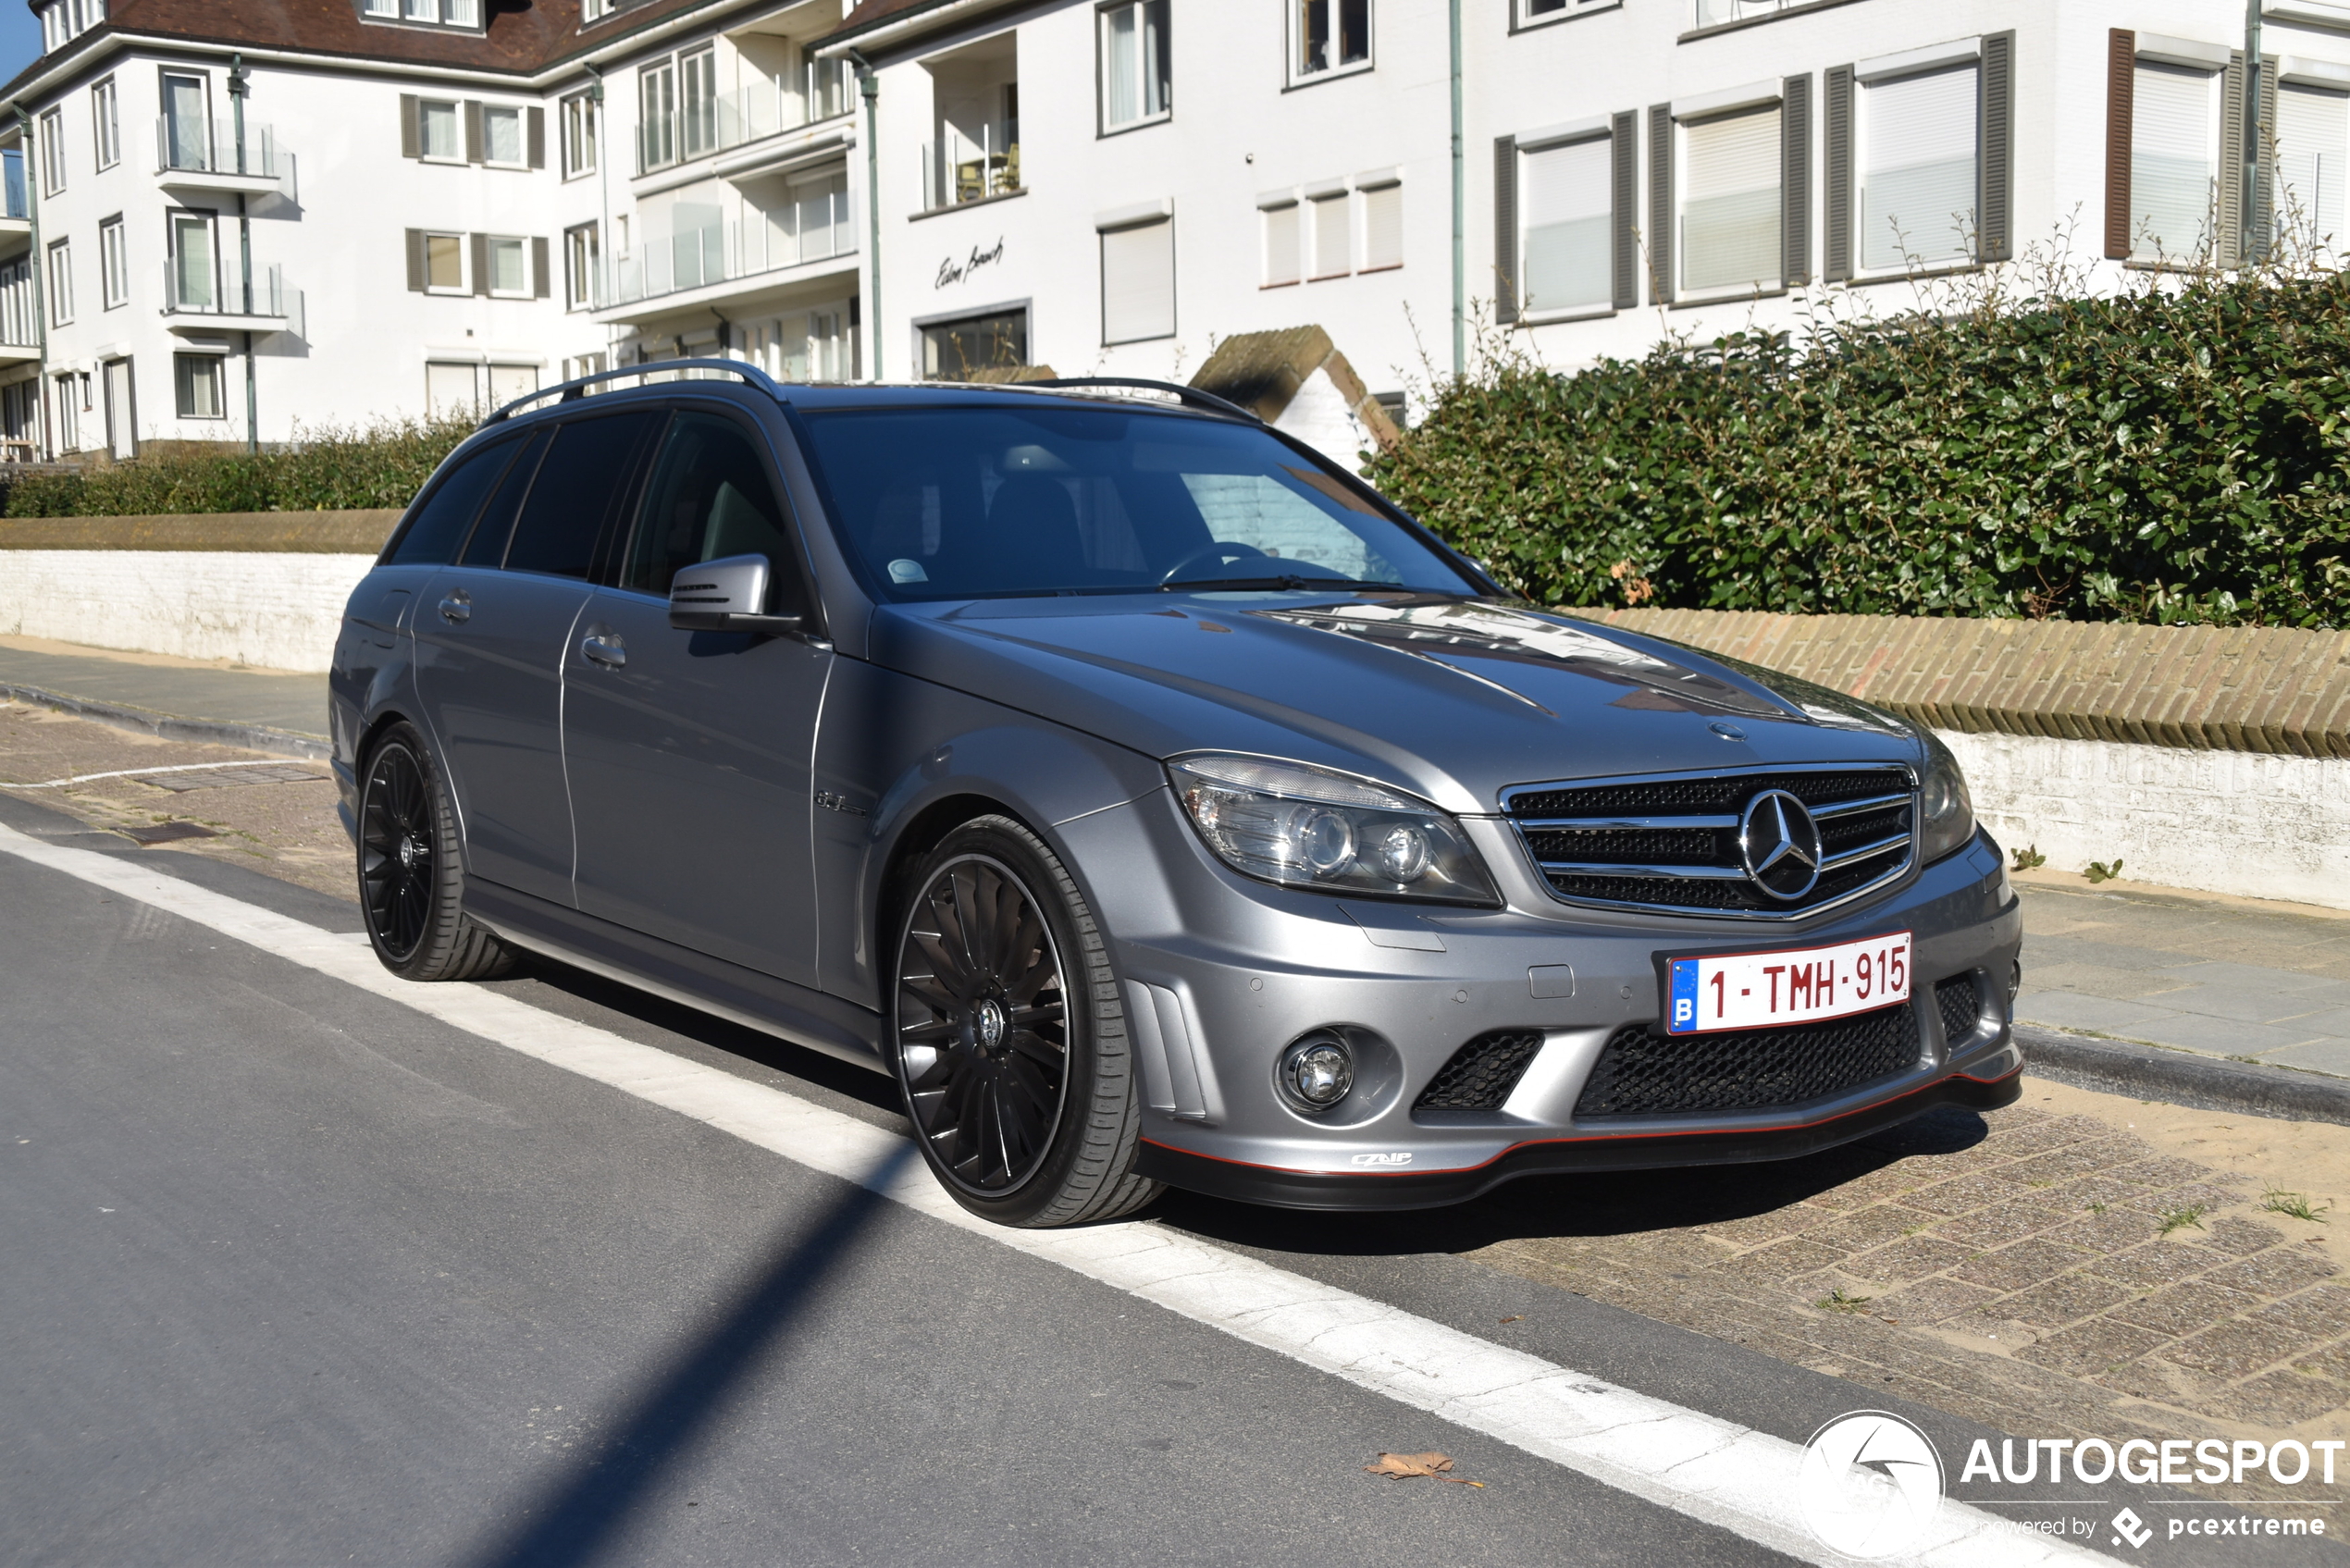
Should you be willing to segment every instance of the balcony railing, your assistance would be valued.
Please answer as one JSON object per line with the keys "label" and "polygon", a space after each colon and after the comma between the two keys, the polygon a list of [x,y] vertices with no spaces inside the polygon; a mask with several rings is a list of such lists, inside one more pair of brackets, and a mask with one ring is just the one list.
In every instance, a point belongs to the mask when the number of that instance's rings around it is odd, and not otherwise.
{"label": "balcony railing", "polygon": [[660,115],[637,125],[636,131],[636,170],[639,176],[844,115],[851,106],[846,67],[839,62],[812,62],[794,85],[779,75],[754,85]]}
{"label": "balcony railing", "polygon": [[752,209],[745,220],[725,220],[715,208],[680,208],[668,232],[642,234],[631,254],[614,259],[600,302],[622,304],[756,276],[809,262],[853,253],[857,248],[855,225],[847,191],[836,189],[767,211]]}
{"label": "balcony railing", "polygon": [[923,206],[927,211],[1012,193],[1023,189],[1018,120],[1008,118],[980,125],[975,138],[950,125],[941,138],[923,145]]}
{"label": "balcony railing", "polygon": [[274,179],[281,178],[280,156],[271,126],[246,125],[241,162],[233,121],[191,119],[166,115],[156,119],[157,172],[228,174]]}
{"label": "balcony railing", "polygon": [[[177,258],[164,263],[164,315],[173,317],[248,318],[241,280],[222,284],[214,278],[208,265],[183,266]],[[254,279],[250,317],[283,319],[283,328],[297,337],[304,336],[304,291],[286,285],[281,266],[273,265]]]}

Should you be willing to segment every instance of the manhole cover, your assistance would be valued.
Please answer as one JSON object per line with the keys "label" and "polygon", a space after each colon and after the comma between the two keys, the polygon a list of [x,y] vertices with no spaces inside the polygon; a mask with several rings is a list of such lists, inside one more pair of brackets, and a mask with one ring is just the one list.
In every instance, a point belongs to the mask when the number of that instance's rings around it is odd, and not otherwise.
{"label": "manhole cover", "polygon": [[327,775],[297,762],[211,770],[194,770],[137,776],[139,782],[174,792],[179,792],[281,782],[306,782],[323,779]]}
{"label": "manhole cover", "polygon": [[141,845],[150,846],[181,840],[220,836],[216,831],[190,821],[176,821],[147,827],[116,829]]}

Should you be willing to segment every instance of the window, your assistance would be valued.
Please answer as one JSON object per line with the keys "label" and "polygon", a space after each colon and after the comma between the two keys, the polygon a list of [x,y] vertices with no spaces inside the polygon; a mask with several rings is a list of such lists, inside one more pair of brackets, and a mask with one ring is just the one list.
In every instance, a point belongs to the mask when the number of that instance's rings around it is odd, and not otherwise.
{"label": "window", "polygon": [[674,62],[666,60],[641,67],[638,71],[639,108],[637,132],[639,171],[661,167],[676,161],[676,75]]}
{"label": "window", "polygon": [[2276,112],[2277,164],[2274,203],[2279,234],[2303,245],[2339,250],[2344,241],[2345,176],[2350,176],[2350,93],[2290,81],[2280,83]]}
{"label": "window", "polygon": [[129,272],[125,229],[122,217],[118,215],[102,222],[99,228],[102,273],[103,306],[109,310],[125,305],[129,296]]}
{"label": "window", "polygon": [[1605,135],[1520,151],[1518,197],[1521,228],[1518,280],[1524,315],[1537,317],[1612,308],[1614,290],[1612,251],[1614,215],[1611,179],[1614,150],[1611,137]]}
{"label": "window", "polygon": [[1780,105],[1772,104],[1681,123],[1680,289],[1696,293],[1776,288],[1782,280],[1782,124]]}
{"label": "window", "polygon": [[1027,311],[1020,309],[929,324],[921,327],[922,378],[928,380],[968,380],[978,371],[1008,369],[1027,364]]}
{"label": "window", "polygon": [[1310,236],[1313,253],[1311,278],[1320,279],[1344,276],[1352,270],[1352,216],[1348,191],[1342,190],[1310,198]]}
{"label": "window", "polygon": [[204,171],[211,166],[211,141],[207,105],[207,80],[204,77],[167,74],[162,81],[164,156],[169,168]]}
{"label": "window", "polygon": [[845,164],[794,178],[787,183],[785,203],[769,219],[781,229],[773,265],[789,265],[847,253],[855,249],[855,234],[850,216]]}
{"label": "window", "polygon": [[1168,0],[1121,0],[1099,12],[1103,118],[1105,130],[1118,130],[1166,117],[1169,111],[1169,75],[1168,43]]}
{"label": "window", "polygon": [[689,158],[705,155],[717,147],[717,95],[714,49],[706,48],[677,56],[676,67],[681,105],[679,157]]}
{"label": "window", "polygon": [[473,28],[480,26],[479,0],[360,0],[361,17],[370,19]]}
{"label": "window", "polygon": [[599,105],[592,92],[575,93],[562,101],[563,171],[566,179],[592,172],[597,168],[599,125]]}
{"label": "window", "polygon": [[565,277],[565,301],[567,309],[591,309],[598,302],[600,264],[598,226],[591,222],[566,230],[564,237]]}
{"label": "window", "polygon": [[1279,200],[1262,207],[1263,248],[1263,287],[1277,287],[1296,284],[1302,279],[1301,255],[1302,241],[1299,204],[1294,199]]}
{"label": "window", "polygon": [[507,297],[529,297],[532,291],[528,254],[528,241],[521,238],[491,236],[486,241],[488,278],[488,292]]}
{"label": "window", "polygon": [[536,392],[538,383],[538,367],[530,364],[493,364],[487,366],[489,393],[488,401],[491,407],[501,407]]}
{"label": "window", "polygon": [[753,441],[732,421],[711,414],[683,413],[675,417],[647,489],[643,513],[622,574],[621,587],[666,597],[680,568],[736,555],[763,554],[771,563],[770,587],[762,614],[792,614],[805,611],[797,552],[787,531],[786,517]]}
{"label": "window", "polygon": [[439,293],[459,293],[467,291],[466,246],[463,234],[411,230],[407,231],[409,284],[410,290]]}
{"label": "window", "polygon": [[174,372],[176,413],[182,419],[218,419],[226,417],[226,402],[224,394],[222,355],[182,352],[174,354]]}
{"label": "window", "polygon": [[1576,13],[1616,6],[1622,0],[1519,0],[1519,26],[1528,26],[1557,19]]}
{"label": "window", "polygon": [[1174,225],[1171,217],[1164,217],[1102,231],[1099,235],[1104,344],[1113,344],[1169,337],[1176,331]]}
{"label": "window", "polygon": [[52,325],[61,327],[70,323],[74,315],[74,300],[69,240],[58,240],[48,246],[48,280]]}
{"label": "window", "polygon": [[1977,231],[1978,68],[1971,61],[1963,66],[1858,83],[1860,152],[1853,216],[1860,231],[1860,266],[1868,272],[1972,260]]}
{"label": "window", "polygon": [[390,564],[447,563],[457,549],[492,486],[497,482],[523,442],[517,438],[485,446],[459,464],[443,478],[390,547]]}
{"label": "window", "polygon": [[649,423],[660,416],[650,411],[642,411],[572,420],[558,426],[549,453],[541,463],[504,554],[505,569],[585,579],[589,572],[601,525],[625,486]]}
{"label": "window", "polygon": [[80,377],[71,372],[55,377],[57,437],[57,447],[60,451],[74,451],[80,449],[79,414],[82,405],[78,383]]}
{"label": "window", "polygon": [[1378,183],[1357,180],[1363,198],[1364,257],[1361,270],[1367,272],[1399,268],[1404,263],[1403,187],[1400,181],[1389,176]]}
{"label": "window", "polygon": [[527,167],[525,135],[524,111],[521,107],[490,105],[482,109],[483,155],[486,164],[513,167]]}
{"label": "window", "polygon": [[1371,55],[1371,0],[1291,0],[1292,23],[1292,75],[1298,80],[1369,66]]}
{"label": "window", "polygon": [[107,16],[105,0],[56,0],[40,10],[43,31],[43,52],[53,52],[92,28],[103,24]]}
{"label": "window", "polygon": [[62,129],[63,117],[62,108],[52,108],[41,114],[39,125],[43,191],[44,194],[54,196],[62,191],[66,184],[66,158]]}
{"label": "window", "polygon": [[427,409],[432,418],[477,414],[482,403],[478,384],[478,365],[473,363],[428,362],[427,365]]}
{"label": "window", "polygon": [[172,290],[170,308],[180,311],[212,312],[217,309],[217,280],[213,215],[205,213],[176,212],[168,216],[171,265],[170,279]]}
{"label": "window", "polygon": [[811,56],[804,59],[803,98],[806,120],[812,123],[848,112],[851,106],[849,84],[849,62],[845,58],[818,59]]}
{"label": "window", "polygon": [[116,81],[109,76],[93,86],[92,102],[96,167],[100,171],[108,168],[119,161],[120,146],[118,104]]}
{"label": "window", "polygon": [[464,161],[460,106],[457,102],[420,99],[417,103],[419,155],[426,160],[455,163]]}
{"label": "window", "polygon": [[617,6],[617,0],[584,0],[582,19],[586,21],[594,21],[613,14]]}
{"label": "window", "polygon": [[2221,72],[2139,58],[2134,68],[2130,170],[2129,247],[2134,259],[2175,261],[2199,258],[2210,251],[2218,191]]}

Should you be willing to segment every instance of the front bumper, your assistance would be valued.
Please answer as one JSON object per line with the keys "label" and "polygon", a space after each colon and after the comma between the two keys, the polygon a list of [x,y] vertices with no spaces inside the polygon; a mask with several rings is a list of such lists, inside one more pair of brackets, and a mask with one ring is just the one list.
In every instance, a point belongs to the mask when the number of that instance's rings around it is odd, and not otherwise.
{"label": "front bumper", "polygon": [[[1469,821],[1510,907],[1492,911],[1347,900],[1247,882],[1211,858],[1165,791],[1061,826],[1059,834],[1113,945],[1145,1101],[1142,1171],[1186,1189],[1297,1207],[1406,1208],[1460,1201],[1520,1174],[1787,1158],[1835,1145],[1947,1104],[1986,1109],[2014,1101],[2022,1059],[2010,1032],[2009,985],[2021,941],[2021,916],[1994,844],[1985,835],[1871,904],[1763,930],[1701,918],[1618,914],[1577,908],[1551,898],[1503,824]],[[1918,1048],[1911,1067],[1824,1099],[1753,1111],[1577,1118],[1577,1101],[1611,1035],[1660,1017],[1657,954],[1724,946],[1819,946],[1910,931]],[[1466,1043],[1495,1031],[1539,1031],[1540,1048],[1497,1109],[1416,1109],[1421,1092]],[[1273,1087],[1280,1051],[1309,1030],[1336,1027],[1359,1042],[1356,1091],[1334,1112],[1315,1118],[1292,1110]],[[1980,1006],[1973,1028],[1946,1031],[1935,1000],[1936,982],[1972,974]]]}

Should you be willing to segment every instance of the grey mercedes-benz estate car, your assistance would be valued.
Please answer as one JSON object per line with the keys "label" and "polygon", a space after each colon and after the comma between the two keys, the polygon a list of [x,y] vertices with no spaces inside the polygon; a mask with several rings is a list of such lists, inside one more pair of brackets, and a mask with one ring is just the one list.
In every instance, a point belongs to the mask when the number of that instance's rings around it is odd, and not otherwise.
{"label": "grey mercedes-benz estate car", "polygon": [[1058,1225],[1132,1212],[1165,1183],[1275,1204],[1375,1208],[1446,1204],[1526,1173],[1781,1158],[1855,1138],[1936,1106],[2009,1104],[2022,1063],[2009,1027],[2021,923],[1998,846],[1977,828],[1958,767],[1930,733],[1827,690],[1515,601],[1481,570],[1317,452],[1200,393],[1094,382],[1026,387],[781,387],[735,363],[667,364],[660,385],[572,384],[491,417],[427,484],[351,599],[331,676],[335,761],[371,940],[386,966],[418,982],[487,977],[529,951],[889,1073],[934,1174],[971,1210],[1011,1225]]}

